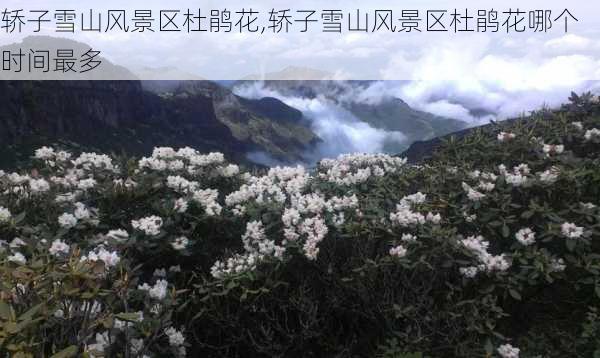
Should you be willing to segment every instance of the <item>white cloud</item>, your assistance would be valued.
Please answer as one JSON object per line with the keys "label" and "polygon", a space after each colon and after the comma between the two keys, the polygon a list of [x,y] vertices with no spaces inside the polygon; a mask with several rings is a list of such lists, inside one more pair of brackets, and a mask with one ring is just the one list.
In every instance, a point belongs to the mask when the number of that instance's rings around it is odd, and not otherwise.
{"label": "white cloud", "polygon": [[[305,154],[307,161],[312,163],[324,157],[335,157],[340,154],[357,152],[366,153],[372,153],[383,152],[385,145],[392,143],[406,143],[406,137],[403,133],[395,131],[387,131],[375,128],[357,118],[341,106],[321,96],[314,98],[296,97],[283,95],[276,91],[265,87],[260,81],[236,87],[235,91],[238,95],[249,98],[257,98],[270,97],[277,98],[288,105],[300,110],[311,123],[311,128],[322,140],[315,150]],[[270,161],[264,157],[264,153],[253,153],[253,160],[259,159],[262,164]]]}

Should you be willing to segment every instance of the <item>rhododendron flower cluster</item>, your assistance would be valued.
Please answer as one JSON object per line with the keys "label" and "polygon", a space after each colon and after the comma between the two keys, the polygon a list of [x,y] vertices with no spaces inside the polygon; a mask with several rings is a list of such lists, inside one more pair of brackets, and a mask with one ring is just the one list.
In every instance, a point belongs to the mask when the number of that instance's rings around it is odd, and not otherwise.
{"label": "rhododendron flower cluster", "polygon": [[504,132],[500,132],[497,136],[498,141],[501,142],[506,142],[508,141],[516,138],[516,136],[514,133]]}
{"label": "rhododendron flower cluster", "polygon": [[[488,252],[489,244],[482,236],[472,236],[460,241],[463,246],[474,254],[482,265],[477,266],[475,273],[481,271],[493,272],[494,271],[505,271],[512,265],[506,259],[505,254],[494,256]],[[471,267],[462,271],[463,275],[473,277],[475,268]]]}
{"label": "rhododendron flower cluster", "polygon": [[425,203],[426,195],[419,192],[417,193],[403,197],[398,205],[397,203],[396,212],[390,213],[390,220],[393,225],[397,225],[403,227],[410,227],[430,222],[438,225],[441,221],[441,216],[438,214],[434,214],[430,212],[425,215],[418,212],[413,211],[414,206]]}
{"label": "rhododendron flower cluster", "polygon": [[143,285],[138,286],[138,290],[144,291],[148,292],[148,295],[152,298],[159,301],[165,299],[166,295],[167,295],[168,283],[166,280],[156,280],[156,283],[152,286],[146,283],[142,284]]}
{"label": "rhododendron flower cluster", "polygon": [[[225,162],[224,154],[218,153],[212,153],[205,155],[201,154],[193,148],[183,148],[176,151],[172,148],[168,147],[162,147],[160,148],[155,148],[151,157],[146,157],[141,159],[138,164],[140,169],[148,169],[153,171],[162,172],[166,171],[173,172],[186,172],[191,175],[195,175],[200,173],[209,166],[213,166],[221,164]],[[231,174],[235,169],[229,168],[226,174]],[[223,172],[223,168],[219,168],[219,171]]]}
{"label": "rhododendron flower cluster", "polygon": [[371,176],[381,177],[387,174],[398,172],[399,169],[405,166],[406,162],[405,158],[392,157],[384,154],[349,154],[339,156],[336,160],[328,159],[322,160],[319,164],[319,177],[324,180],[341,185],[355,185],[367,181]]}
{"label": "rhododendron flower cluster", "polygon": [[121,258],[116,251],[109,251],[103,247],[98,248],[89,252],[87,256],[84,256],[80,259],[83,261],[95,262],[100,261],[104,262],[105,266],[109,268],[116,266],[120,262]]}
{"label": "rhododendron flower cluster", "polygon": [[513,346],[509,344],[505,344],[500,346],[497,350],[499,355],[503,358],[519,358],[520,350],[520,349]]}
{"label": "rhododendron flower cluster", "polygon": [[593,129],[587,130],[585,134],[584,135],[585,140],[591,142],[596,142],[596,143],[600,142],[600,129],[594,128]]}
{"label": "rhododendron flower cluster", "polygon": [[556,155],[561,154],[564,152],[564,145],[557,145],[543,144],[542,148],[544,153],[548,156]]}
{"label": "rhododendron flower cluster", "polygon": [[506,183],[507,183],[515,187],[520,187],[529,181],[528,175],[532,172],[531,171],[528,165],[524,163],[514,167],[512,171],[508,171],[504,165],[499,166],[500,173],[504,176]]}
{"label": "rhododendron flower cluster", "polygon": [[70,246],[63,241],[59,240],[54,240],[49,250],[49,252],[53,255],[58,256],[62,254],[68,254],[70,249]]}
{"label": "rhododendron flower cluster", "polygon": [[523,245],[527,246],[531,245],[535,243],[535,232],[534,232],[529,228],[525,228],[520,230],[515,234],[515,236],[516,240]]}
{"label": "rhododendron flower cluster", "polygon": [[563,235],[567,238],[572,239],[577,239],[582,237],[584,233],[584,228],[576,225],[577,224],[571,223],[563,223],[561,226],[561,231]]}
{"label": "rhododendron flower cluster", "polygon": [[138,219],[140,220],[134,220],[130,223],[134,229],[144,232],[147,236],[156,236],[160,234],[161,228],[163,224],[162,218],[155,216],[149,216],[149,217]]}
{"label": "rhododendron flower cluster", "polygon": [[[245,173],[219,153],[202,154],[191,148],[156,148],[150,156],[137,161],[115,160],[103,154],[84,153],[74,159],[70,153],[43,146],[34,153],[39,167],[27,174],[0,172],[0,230],[7,233],[0,243],[0,257],[6,270],[17,272],[5,293],[12,304],[34,298],[38,280],[21,280],[21,272],[37,271],[40,261],[62,273],[47,284],[61,294],[50,309],[50,322],[76,322],[86,314],[102,321],[84,336],[78,350],[108,354],[125,339],[132,355],[184,356],[193,345],[185,340],[195,337],[173,309],[198,299],[203,307],[251,303],[252,319],[261,319],[262,312],[279,291],[259,286],[266,282],[283,280],[282,291],[304,290],[284,285],[291,268],[307,268],[295,278],[295,283],[310,275],[357,292],[365,287],[362,277],[390,277],[399,284],[385,286],[386,313],[395,309],[397,293],[416,271],[433,281],[447,278],[460,297],[462,288],[475,298],[452,312],[454,318],[479,309],[495,324],[504,316],[501,306],[528,294],[527,287],[567,282],[565,277],[595,264],[586,255],[593,250],[599,212],[594,191],[575,181],[593,171],[595,162],[572,158],[596,145],[597,133],[592,129],[582,135],[587,123],[565,127],[570,136],[578,130],[574,140],[549,136],[532,138],[526,131],[488,133],[481,162],[426,162],[421,166],[407,165],[405,159],[379,154],[351,154],[321,161],[316,168],[279,167]],[[101,295],[86,293],[85,299],[64,295],[83,276]],[[520,350],[506,343],[495,350],[502,357],[519,357]],[[510,155],[513,147],[527,147],[526,155]],[[503,343],[499,335],[493,335],[491,348]],[[69,273],[81,269],[76,280],[69,280]],[[192,315],[209,322],[212,315]],[[486,297],[503,297],[479,304]],[[160,354],[149,350],[159,344]],[[445,289],[437,281],[435,289]]]}
{"label": "rhododendron flower cluster", "polygon": [[0,224],[8,222],[12,217],[12,216],[11,212],[7,209],[3,207],[0,207]]}

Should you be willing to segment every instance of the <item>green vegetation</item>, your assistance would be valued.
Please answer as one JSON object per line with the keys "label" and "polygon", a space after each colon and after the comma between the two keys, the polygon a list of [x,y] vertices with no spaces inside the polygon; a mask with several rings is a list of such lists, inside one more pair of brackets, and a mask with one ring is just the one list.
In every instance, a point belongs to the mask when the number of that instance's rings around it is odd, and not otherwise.
{"label": "green vegetation", "polygon": [[191,149],[157,148],[151,157],[138,160],[85,153],[77,157],[50,147],[38,150],[27,174],[0,173],[0,272],[0,350],[10,357],[178,357],[379,357],[392,358],[441,357],[600,357],[600,105],[596,96],[584,95],[558,111],[542,111],[527,118],[477,129],[460,138],[449,137],[426,162],[410,167],[403,159],[380,155],[350,155],[322,161],[313,172],[300,168],[275,168],[263,173],[242,173],[217,153],[203,155]]}

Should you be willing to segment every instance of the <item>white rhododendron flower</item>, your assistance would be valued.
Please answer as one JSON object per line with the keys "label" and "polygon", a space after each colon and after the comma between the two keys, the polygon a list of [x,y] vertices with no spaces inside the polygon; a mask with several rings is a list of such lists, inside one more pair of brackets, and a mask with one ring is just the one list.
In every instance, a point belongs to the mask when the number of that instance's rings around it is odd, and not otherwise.
{"label": "white rhododendron flower", "polygon": [[7,209],[3,207],[0,207],[0,224],[3,223],[5,223],[11,220],[12,216],[11,212]]}
{"label": "white rhododendron flower", "polygon": [[584,233],[584,228],[582,227],[577,226],[576,224],[566,222],[561,225],[561,231],[564,236],[571,239],[577,239],[582,237]]}
{"label": "white rhododendron flower", "polygon": [[11,183],[15,185],[19,185],[23,184],[31,179],[28,175],[21,175],[17,173],[12,173],[8,175],[8,179]]}
{"label": "white rhododendron flower", "polygon": [[520,350],[520,349],[513,346],[509,344],[505,344],[500,346],[497,350],[499,355],[503,358],[519,358]]}
{"label": "white rhododendron flower", "polygon": [[405,257],[407,253],[407,249],[401,245],[394,247],[389,250],[389,254],[394,257],[401,258]]}
{"label": "white rhododendron flower", "polygon": [[202,205],[207,215],[211,216],[220,215],[222,210],[221,206],[217,201],[219,194],[218,190],[210,189],[200,190],[194,192],[193,197],[194,200]]}
{"label": "white rhododendron flower", "polygon": [[132,221],[131,224],[134,229],[144,232],[147,236],[155,236],[159,235],[163,224],[162,218],[155,216],[149,216],[151,217],[140,218],[142,219]]}
{"label": "white rhododendron flower", "polygon": [[185,338],[181,332],[172,327],[168,327],[170,328],[165,329],[164,333],[168,338],[170,346],[177,347],[184,345],[185,341]]}
{"label": "white rhododendron flower", "polygon": [[89,171],[95,169],[103,169],[111,171],[116,172],[118,168],[114,166],[112,160],[108,155],[92,153],[83,153],[72,162],[75,167],[80,167],[85,170]]}
{"label": "white rhododendron flower", "polygon": [[54,149],[49,147],[43,146],[45,147],[40,148],[35,151],[35,158],[45,160],[52,159],[54,158],[56,154]]}
{"label": "white rhododendron flower", "polygon": [[505,271],[511,266],[510,262],[506,258],[504,254],[498,255],[496,256],[492,255],[488,252],[489,242],[484,240],[482,236],[472,236],[460,241],[461,244],[475,255],[487,272],[500,271]]}
{"label": "white rhododendron flower", "polygon": [[173,209],[174,210],[179,213],[183,213],[187,212],[188,208],[189,208],[189,204],[187,200],[183,198],[180,198],[175,201]]}
{"label": "white rhododendron flower", "polygon": [[515,236],[516,240],[520,243],[525,246],[527,246],[531,245],[535,243],[535,233],[529,228],[525,228],[520,230],[515,234]]}
{"label": "white rhododendron flower", "polygon": [[565,270],[566,269],[566,265],[564,259],[560,258],[559,259],[553,258],[550,262],[550,270],[553,272],[561,272]]}
{"label": "white rhododendron flower", "polygon": [[479,271],[479,268],[474,266],[470,266],[472,267],[464,267],[459,269],[460,274],[465,277],[468,278],[475,278]]}
{"label": "white rhododendron flower", "polygon": [[162,268],[163,269],[155,269],[154,273],[153,271],[153,276],[156,277],[165,278],[167,276],[167,272],[166,269]]}
{"label": "white rhododendron flower", "polygon": [[492,192],[495,188],[495,184],[490,182],[481,181],[477,187],[479,189],[485,192]]}
{"label": "white rhododendron flower", "polygon": [[130,327],[134,325],[134,323],[132,322],[138,322],[142,322],[144,318],[143,312],[142,311],[139,311],[135,312],[131,312],[130,315],[133,316],[135,315],[137,317],[131,317],[130,321],[133,321],[131,322],[121,320],[117,318],[115,318],[114,323],[114,328],[117,329],[122,330],[126,328],[126,327]]}
{"label": "white rhododendron flower", "polygon": [[500,173],[504,176],[506,183],[516,187],[524,186],[523,185],[528,182],[528,175],[532,172],[527,164],[521,164],[513,168],[512,172],[509,172],[504,165],[500,165],[499,168]]}
{"label": "white rhododendron flower", "polygon": [[129,238],[129,234],[127,231],[120,229],[116,229],[118,230],[113,230],[109,231],[106,235],[107,238],[112,239],[118,241],[125,241]]}
{"label": "white rhododendron flower", "polygon": [[442,219],[441,215],[438,213],[439,214],[434,214],[430,212],[429,212],[426,217],[426,219],[427,221],[437,225],[441,223]]}
{"label": "white rhododendron flower", "polygon": [[476,202],[480,201],[486,197],[486,195],[474,189],[469,185],[463,181],[462,186],[463,189],[467,194],[468,199],[474,202]]}
{"label": "white rhododendron flower", "polygon": [[420,213],[413,211],[413,206],[423,204],[426,199],[426,195],[422,193],[418,192],[417,193],[403,197],[396,208],[396,212],[391,212],[389,218],[393,225],[397,225],[403,227],[411,227],[423,224],[428,220],[435,223],[439,223],[441,220],[441,216],[430,213],[428,214],[429,218]]}
{"label": "white rhododendron flower", "polygon": [[73,205],[75,205],[75,209],[73,213],[74,216],[79,220],[85,220],[91,218],[91,214],[90,210],[82,203],[78,202]]}
{"label": "white rhododendron flower", "polygon": [[50,190],[50,184],[44,179],[30,179],[29,181],[29,185],[30,189],[33,194],[38,194],[46,192]]}
{"label": "white rhododendron flower", "polygon": [[138,290],[147,291],[150,297],[157,300],[162,300],[166,297],[167,293],[168,283],[166,280],[162,279],[157,281],[152,287],[146,283],[142,285],[138,286]]}
{"label": "white rhododendron flower", "polygon": [[553,184],[557,181],[559,176],[559,172],[558,168],[554,167],[552,167],[552,168],[543,172],[539,174],[540,181],[545,184]]}
{"label": "white rhododendron flower", "polygon": [[15,238],[10,242],[9,247],[14,249],[15,248],[19,248],[27,245],[23,240],[17,237],[18,238]]}
{"label": "white rhododendron flower", "polygon": [[578,130],[580,130],[580,131],[584,129],[584,127],[582,123],[583,122],[573,122],[570,124]]}
{"label": "white rhododendron flower", "polygon": [[24,265],[26,262],[27,261],[24,255],[19,252],[16,252],[12,255],[7,257],[7,259],[8,261]]}
{"label": "white rhododendron flower", "polygon": [[600,142],[600,129],[594,128],[593,129],[587,130],[584,136],[585,140],[589,142]]}
{"label": "white rhododendron flower", "polygon": [[121,259],[116,251],[107,251],[104,247],[100,247],[88,253],[88,255],[81,258],[81,261],[86,261],[95,262],[100,261],[104,262],[106,268],[110,268],[115,266],[119,263]]}
{"label": "white rhododendron flower", "polygon": [[92,352],[96,351],[102,353],[103,353],[106,348],[110,346],[110,343],[109,332],[107,331],[103,333],[97,333],[95,337],[95,342],[97,343],[91,344],[86,346],[86,352],[92,357],[99,357]]}
{"label": "white rhododendron flower", "polygon": [[92,178],[87,178],[89,179],[84,179],[79,181],[77,185],[77,188],[83,191],[85,191],[89,190],[93,188],[97,185],[97,181],[96,180]]}
{"label": "white rhododendron flower", "polygon": [[503,142],[505,142],[513,139],[517,137],[516,136],[514,133],[504,132],[500,132],[497,136],[498,141]]}
{"label": "white rhododendron flower", "polygon": [[183,250],[188,246],[189,242],[189,240],[185,237],[178,237],[180,238],[176,238],[171,244],[173,248],[173,249],[178,250],[178,251]]}
{"label": "white rhododendron flower", "polygon": [[564,145],[557,145],[543,144],[543,152],[548,156],[562,154],[564,151]]}
{"label": "white rhododendron flower", "polygon": [[63,254],[68,254],[70,249],[70,246],[64,242],[60,240],[54,240],[49,250],[50,254],[51,254],[55,256],[59,256]]}
{"label": "white rhododendron flower", "polygon": [[337,159],[324,159],[319,164],[319,177],[325,180],[340,185],[355,185],[367,181],[371,176],[381,177],[390,173],[395,173],[406,164],[407,160],[404,158],[393,157],[385,154],[347,154],[339,156]]}
{"label": "white rhododendron flower", "polygon": [[232,164],[229,165],[224,167],[219,167],[218,170],[220,174],[224,177],[229,178],[239,174],[240,171],[239,166]]}
{"label": "white rhododendron flower", "polygon": [[410,234],[406,233],[408,234],[403,234],[401,239],[403,242],[410,243],[416,242],[418,238],[414,235]]}
{"label": "white rhododendron flower", "polygon": [[68,213],[64,213],[58,218],[58,222],[61,227],[68,229],[72,228],[76,226],[78,222],[78,219],[72,214]]}
{"label": "white rhododendron flower", "polygon": [[182,193],[186,193],[195,191],[199,187],[199,183],[194,181],[190,181],[180,176],[169,176],[167,179],[167,187],[168,187],[178,192]]}

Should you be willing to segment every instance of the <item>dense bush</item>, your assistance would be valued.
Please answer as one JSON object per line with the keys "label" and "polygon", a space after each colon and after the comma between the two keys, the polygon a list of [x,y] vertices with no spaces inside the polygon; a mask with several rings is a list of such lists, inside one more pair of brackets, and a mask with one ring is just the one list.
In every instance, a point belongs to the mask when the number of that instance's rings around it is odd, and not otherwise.
{"label": "dense bush", "polygon": [[0,350],[9,357],[145,357],[191,356],[232,357],[580,357],[600,356],[600,181],[600,106],[592,96],[573,97],[570,105],[558,111],[536,113],[529,118],[490,126],[459,139],[451,138],[425,163],[415,167],[398,158],[382,155],[350,155],[323,161],[312,171],[299,168],[274,168],[264,173],[243,173],[217,153],[203,155],[192,149],[157,148],[151,157],[135,160],[85,153],[76,157],[54,148],[40,148],[26,174],[0,172]]}

